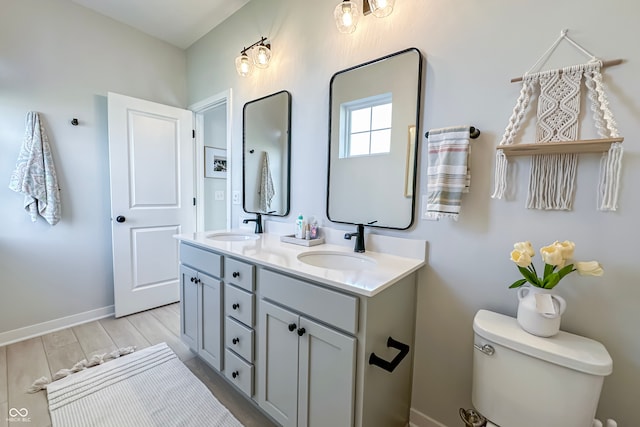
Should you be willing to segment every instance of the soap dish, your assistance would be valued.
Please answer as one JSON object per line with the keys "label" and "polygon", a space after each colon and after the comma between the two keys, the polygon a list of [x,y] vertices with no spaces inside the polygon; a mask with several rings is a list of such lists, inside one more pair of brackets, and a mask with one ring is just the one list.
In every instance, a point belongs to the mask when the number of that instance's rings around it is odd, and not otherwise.
{"label": "soap dish", "polygon": [[324,244],[324,237],[320,237],[315,239],[311,239],[309,240],[296,238],[294,235],[282,235],[279,239],[283,242],[290,243],[303,246],[314,246]]}

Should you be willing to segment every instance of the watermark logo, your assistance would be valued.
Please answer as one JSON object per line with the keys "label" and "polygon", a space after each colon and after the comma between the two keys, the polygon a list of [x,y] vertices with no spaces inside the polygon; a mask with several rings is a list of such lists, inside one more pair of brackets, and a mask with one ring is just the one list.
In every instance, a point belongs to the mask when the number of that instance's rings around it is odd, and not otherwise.
{"label": "watermark logo", "polygon": [[29,412],[27,408],[17,408],[12,407],[9,410],[7,421],[11,423],[12,422],[31,422],[31,418],[28,416]]}

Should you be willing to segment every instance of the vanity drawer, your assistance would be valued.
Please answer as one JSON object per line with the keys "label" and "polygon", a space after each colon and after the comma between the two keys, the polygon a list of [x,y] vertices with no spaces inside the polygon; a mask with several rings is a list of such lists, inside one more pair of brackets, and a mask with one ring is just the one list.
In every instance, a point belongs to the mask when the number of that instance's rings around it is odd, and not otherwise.
{"label": "vanity drawer", "polygon": [[225,352],[225,376],[250,398],[253,394],[253,381],[254,369],[253,365],[246,362],[230,350],[226,349]]}
{"label": "vanity drawer", "polygon": [[224,263],[224,268],[225,282],[233,284],[250,292],[254,291],[255,287],[255,266],[232,258],[225,258]]}
{"label": "vanity drawer", "polygon": [[254,331],[240,323],[229,317],[225,317],[225,347],[232,350],[243,358],[249,362],[253,362],[254,348]]}
{"label": "vanity drawer", "polygon": [[222,256],[212,252],[183,243],[180,244],[180,262],[215,277],[220,278],[222,269]]}
{"label": "vanity drawer", "polygon": [[358,329],[358,297],[331,290],[324,287],[283,275],[264,269],[259,269],[259,276],[261,297],[266,298],[293,309],[350,333],[355,334]]}
{"label": "vanity drawer", "polygon": [[250,327],[254,326],[254,295],[243,290],[235,287],[233,285],[225,284],[225,291],[224,295],[225,307],[225,313],[230,316]]}

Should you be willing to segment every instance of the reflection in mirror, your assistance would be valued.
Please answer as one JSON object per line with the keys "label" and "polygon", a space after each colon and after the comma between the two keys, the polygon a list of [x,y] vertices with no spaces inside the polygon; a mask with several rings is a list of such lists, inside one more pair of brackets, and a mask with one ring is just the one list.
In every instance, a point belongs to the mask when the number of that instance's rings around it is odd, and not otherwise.
{"label": "reflection in mirror", "polygon": [[327,216],[333,222],[370,225],[383,228],[406,229],[413,223],[414,213],[418,127],[420,112],[422,61],[421,53],[413,47],[337,73],[332,77],[330,85],[329,154],[327,202]]}
{"label": "reflection in mirror", "polygon": [[243,209],[248,213],[257,213],[278,216],[285,216],[289,214],[290,164],[290,133],[291,111],[291,94],[285,90],[247,103],[243,107]]}

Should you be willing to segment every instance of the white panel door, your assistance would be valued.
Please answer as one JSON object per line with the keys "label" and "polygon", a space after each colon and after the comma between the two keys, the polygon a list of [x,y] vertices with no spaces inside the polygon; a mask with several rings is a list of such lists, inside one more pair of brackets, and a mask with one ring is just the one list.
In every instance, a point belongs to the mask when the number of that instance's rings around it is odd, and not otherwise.
{"label": "white panel door", "polygon": [[195,231],[194,184],[194,154],[192,133],[193,119],[190,111],[113,93],[108,93],[108,115],[114,286],[115,311],[116,317],[122,316],[174,302],[179,300],[178,241],[173,238],[174,234]]}

